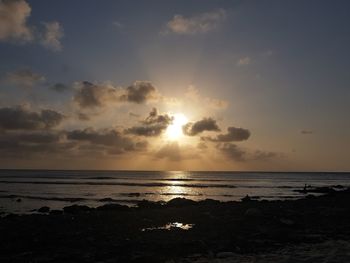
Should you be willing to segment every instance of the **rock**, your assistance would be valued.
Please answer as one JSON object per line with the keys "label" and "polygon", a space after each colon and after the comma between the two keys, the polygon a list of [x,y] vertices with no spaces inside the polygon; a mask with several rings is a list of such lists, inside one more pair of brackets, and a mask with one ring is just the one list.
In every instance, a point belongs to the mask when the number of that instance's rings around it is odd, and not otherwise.
{"label": "rock", "polygon": [[71,206],[67,206],[63,208],[63,211],[66,213],[73,214],[85,212],[88,212],[92,210],[90,207],[83,205],[73,205]]}
{"label": "rock", "polygon": [[166,206],[174,207],[187,206],[195,205],[198,203],[194,201],[189,199],[183,198],[175,198],[173,199],[172,199],[166,203]]}
{"label": "rock", "polygon": [[50,211],[50,207],[46,206],[42,206],[44,207],[39,208],[37,211],[41,213],[48,213]]}
{"label": "rock", "polygon": [[63,211],[61,210],[52,210],[48,213],[50,213],[50,215],[59,215],[63,214]]}
{"label": "rock", "polygon": [[162,203],[160,202],[153,202],[146,200],[142,200],[137,203],[138,208],[148,209],[151,208],[158,208],[162,207]]}
{"label": "rock", "polygon": [[96,208],[97,210],[102,211],[125,211],[129,209],[129,207],[125,205],[115,204],[107,204],[100,206]]}
{"label": "rock", "polygon": [[291,226],[295,224],[296,223],[292,220],[284,218],[281,218],[280,221],[282,224],[289,226]]}
{"label": "rock", "polygon": [[235,257],[235,253],[231,252],[220,252],[216,254],[216,257],[219,258],[228,258]]}
{"label": "rock", "polygon": [[98,201],[102,202],[115,202],[115,200],[111,198],[103,198]]}
{"label": "rock", "polygon": [[246,202],[251,201],[251,197],[250,199],[249,195],[247,195],[241,199],[242,202]]}
{"label": "rock", "polygon": [[17,202],[21,202],[22,200],[23,199],[19,198],[15,201]]}
{"label": "rock", "polygon": [[261,217],[263,214],[261,210],[256,208],[249,208],[245,211],[244,215],[248,217]]}

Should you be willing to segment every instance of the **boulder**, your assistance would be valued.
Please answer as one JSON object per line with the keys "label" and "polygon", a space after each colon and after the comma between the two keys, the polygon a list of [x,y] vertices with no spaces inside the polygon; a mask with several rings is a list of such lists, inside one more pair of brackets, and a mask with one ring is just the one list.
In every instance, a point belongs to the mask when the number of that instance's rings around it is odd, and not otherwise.
{"label": "boulder", "polygon": [[129,207],[125,205],[115,204],[107,204],[100,206],[96,208],[97,210],[102,211],[125,211],[129,209]]}
{"label": "boulder", "polygon": [[92,210],[90,207],[83,205],[70,205],[72,206],[67,206],[63,208],[63,210],[65,213],[74,214],[85,212],[88,212]]}
{"label": "boulder", "polygon": [[218,252],[216,255],[217,258],[231,258],[236,256],[236,254],[232,252]]}
{"label": "boulder", "polygon": [[46,206],[42,206],[44,207],[39,208],[37,211],[41,213],[48,213],[50,211],[50,207]]}
{"label": "boulder", "polygon": [[245,211],[244,215],[248,217],[261,217],[263,214],[261,210],[257,208],[249,208]]}
{"label": "boulder", "polygon": [[166,203],[166,206],[171,207],[179,207],[195,205],[198,203],[194,201],[189,199],[183,198],[175,198],[173,199],[172,199]]}

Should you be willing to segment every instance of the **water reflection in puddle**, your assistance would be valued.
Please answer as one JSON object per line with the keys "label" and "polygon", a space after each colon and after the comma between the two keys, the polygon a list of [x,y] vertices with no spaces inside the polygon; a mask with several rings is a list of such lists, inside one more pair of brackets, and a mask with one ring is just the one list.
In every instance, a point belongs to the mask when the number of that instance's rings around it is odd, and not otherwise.
{"label": "water reflection in puddle", "polygon": [[163,226],[153,227],[145,228],[141,229],[141,231],[145,231],[162,230],[172,230],[177,229],[186,230],[186,231],[190,229],[195,225],[193,224],[185,224],[177,222],[173,222],[175,223],[167,223],[167,224]]}

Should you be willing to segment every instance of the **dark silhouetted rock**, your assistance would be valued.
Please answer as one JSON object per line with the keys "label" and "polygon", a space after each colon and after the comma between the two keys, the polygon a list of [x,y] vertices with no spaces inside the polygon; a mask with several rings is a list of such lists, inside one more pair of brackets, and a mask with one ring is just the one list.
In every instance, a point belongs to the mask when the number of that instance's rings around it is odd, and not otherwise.
{"label": "dark silhouetted rock", "polygon": [[96,208],[97,210],[102,211],[125,211],[129,209],[129,207],[124,205],[116,204],[107,204],[100,206]]}
{"label": "dark silhouetted rock", "polygon": [[63,211],[66,213],[73,214],[85,212],[88,212],[92,210],[90,207],[83,205],[73,205],[71,206],[67,206],[63,208]]}
{"label": "dark silhouetted rock", "polygon": [[102,202],[115,202],[115,200],[111,198],[103,198],[98,201]]}
{"label": "dark silhouetted rock", "polygon": [[218,253],[217,253],[216,257],[219,258],[228,258],[235,257],[236,255],[235,253],[231,252],[220,252]]}
{"label": "dark silhouetted rock", "polygon": [[42,206],[44,207],[39,208],[37,211],[41,213],[48,213],[50,211],[50,207],[46,206]]}
{"label": "dark silhouetted rock", "polygon": [[142,200],[137,203],[137,205],[138,207],[143,209],[148,208],[161,208],[163,204],[162,202],[154,202],[146,200]]}
{"label": "dark silhouetted rock", "polygon": [[243,202],[247,202],[253,200],[248,196],[250,195],[247,195],[240,200]]}
{"label": "dark silhouetted rock", "polygon": [[292,226],[296,223],[292,220],[284,218],[281,218],[280,221],[283,225]]}
{"label": "dark silhouetted rock", "polygon": [[61,210],[52,210],[48,213],[51,215],[62,215],[63,213],[63,211]]}
{"label": "dark silhouetted rock", "polygon": [[173,199],[172,199],[166,203],[166,206],[170,207],[174,207],[187,206],[195,205],[198,203],[194,201],[189,199],[183,198],[175,198]]}
{"label": "dark silhouetted rock", "polygon": [[23,199],[19,198],[15,201],[17,202],[21,202],[22,200]]}
{"label": "dark silhouetted rock", "polygon": [[246,210],[244,214],[245,216],[250,217],[261,217],[263,214],[261,210],[257,208],[250,208]]}

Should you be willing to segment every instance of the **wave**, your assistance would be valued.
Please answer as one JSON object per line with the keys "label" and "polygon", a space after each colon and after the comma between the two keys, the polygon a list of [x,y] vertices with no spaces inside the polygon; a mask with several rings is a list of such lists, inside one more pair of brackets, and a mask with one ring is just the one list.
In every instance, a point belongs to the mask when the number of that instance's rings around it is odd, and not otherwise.
{"label": "wave", "polygon": [[129,199],[120,199],[106,198],[98,199],[74,197],[59,197],[41,196],[21,195],[17,195],[11,194],[13,195],[0,195],[0,198],[9,199],[15,199],[19,198],[28,199],[38,200],[47,201],[58,201],[75,203],[76,202],[84,202],[89,201],[102,202],[106,202],[127,203],[136,203],[141,200]]}
{"label": "wave", "polygon": [[151,187],[178,187],[201,188],[235,188],[237,187],[233,185],[223,184],[180,184],[158,183],[143,183],[121,182],[83,182],[73,181],[69,182],[59,181],[50,181],[52,182],[46,181],[14,181],[2,180],[0,183],[5,184],[28,184],[51,185],[111,185],[128,186]]}

